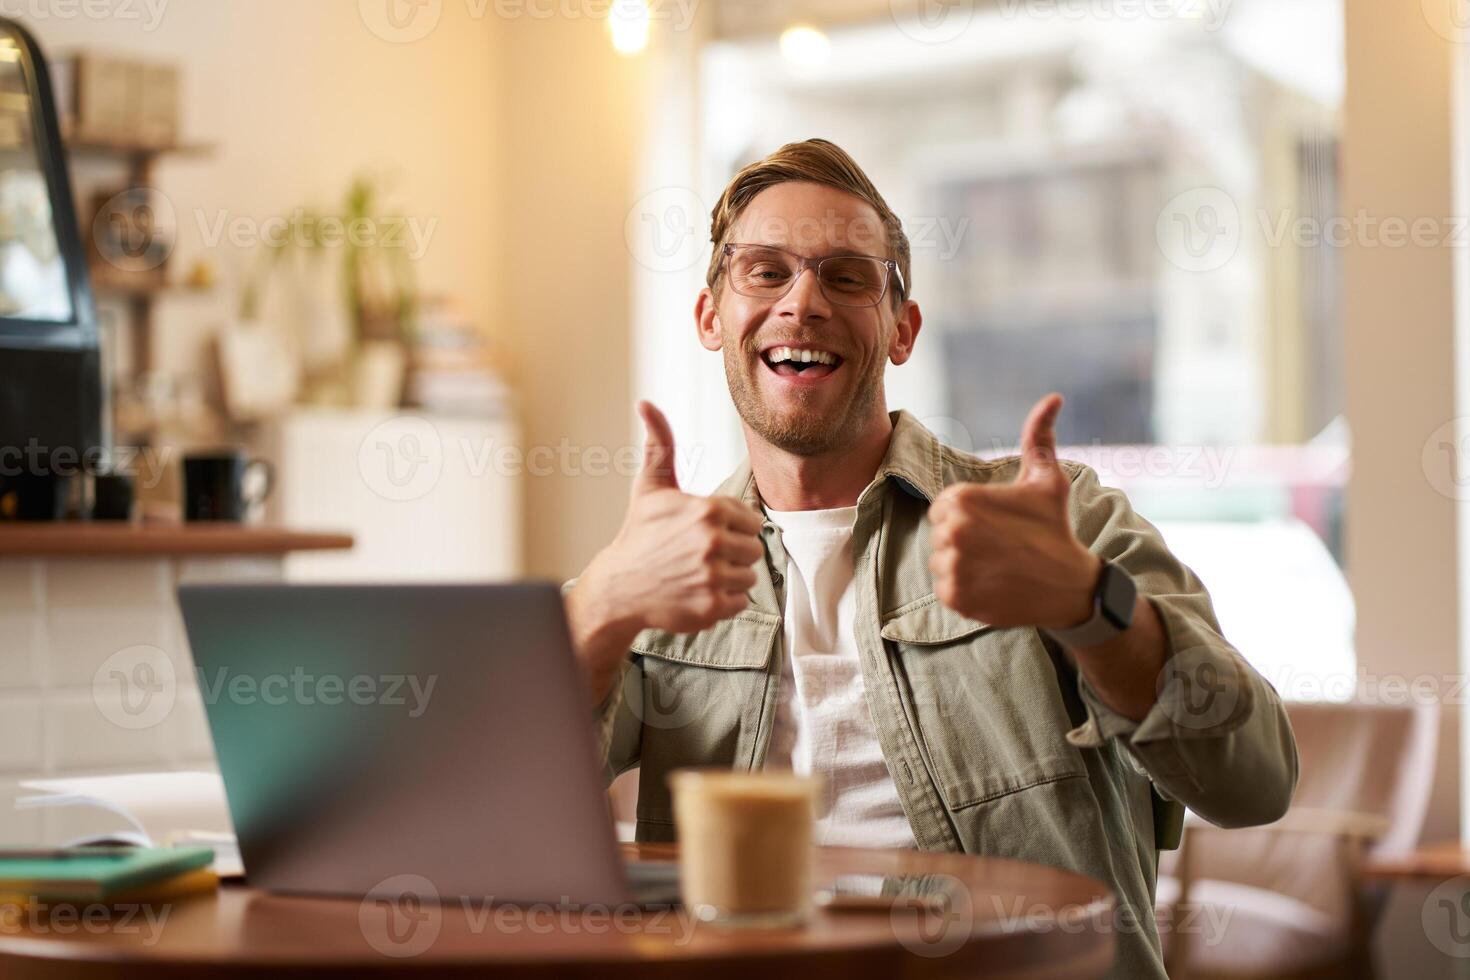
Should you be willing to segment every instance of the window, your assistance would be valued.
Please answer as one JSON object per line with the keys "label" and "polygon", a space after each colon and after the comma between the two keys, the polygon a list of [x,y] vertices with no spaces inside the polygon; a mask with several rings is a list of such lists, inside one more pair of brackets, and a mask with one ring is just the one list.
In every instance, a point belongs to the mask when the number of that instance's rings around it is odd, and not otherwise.
{"label": "window", "polygon": [[831,55],[820,65],[785,62],[774,36],[715,41],[699,54],[701,195],[711,202],[735,170],[786,141],[822,134],[850,150],[903,218],[912,242],[914,293],[926,316],[914,360],[888,374],[889,407],[907,407],[953,445],[986,455],[1012,451],[1029,406],[1050,389],[1069,399],[1058,426],[1064,455],[1093,464],[1105,483],[1121,487],[1211,589],[1227,637],[1289,697],[1349,697],[1354,674],[1353,605],[1342,571],[1342,492],[1347,470],[1337,252],[1320,232],[1335,209],[1337,120],[1343,83],[1341,6],[1329,0],[1239,0],[1200,18],[1139,4],[1134,19],[1105,5],[1010,3],[975,11],[967,29],[941,40],[893,20],[830,31]]}

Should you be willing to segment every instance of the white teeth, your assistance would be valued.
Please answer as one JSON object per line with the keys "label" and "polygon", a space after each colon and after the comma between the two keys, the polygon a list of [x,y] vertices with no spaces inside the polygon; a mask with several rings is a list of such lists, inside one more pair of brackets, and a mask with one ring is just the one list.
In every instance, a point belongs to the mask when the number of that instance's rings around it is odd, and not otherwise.
{"label": "white teeth", "polygon": [[808,363],[813,362],[830,365],[835,365],[837,360],[836,356],[826,351],[803,349],[795,349],[788,347],[779,347],[771,350],[768,354],[769,361],[774,364],[786,361]]}

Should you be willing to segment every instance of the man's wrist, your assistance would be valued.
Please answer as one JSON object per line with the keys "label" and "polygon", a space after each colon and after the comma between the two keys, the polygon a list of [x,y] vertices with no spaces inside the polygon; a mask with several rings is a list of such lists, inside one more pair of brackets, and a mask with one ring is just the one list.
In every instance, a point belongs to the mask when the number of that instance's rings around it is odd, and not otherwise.
{"label": "man's wrist", "polygon": [[1069,627],[1045,629],[1053,639],[1071,649],[1108,645],[1125,634],[1131,627],[1138,602],[1137,586],[1127,572],[1117,565],[1099,559],[1097,575],[1091,595],[1091,613],[1087,618]]}
{"label": "man's wrist", "polygon": [[644,628],[643,617],[635,604],[620,595],[616,587],[620,579],[619,573],[604,566],[604,556],[600,554],[593,560],[567,596],[568,617],[574,624],[574,634],[580,632],[584,637],[593,642],[626,637],[629,641]]}
{"label": "man's wrist", "polygon": [[588,567],[564,600],[574,650],[596,694],[605,694],[615,679],[633,641],[644,626],[640,612],[620,598],[610,586],[615,579],[615,573],[606,573],[600,562],[603,556],[599,555]]}
{"label": "man's wrist", "polygon": [[1068,599],[1060,607],[1057,617],[1059,621],[1042,625],[1043,629],[1060,631],[1075,628],[1088,622],[1095,613],[1095,595],[1104,564],[1101,558],[1089,551],[1085,551],[1079,562],[1077,572],[1069,577],[1060,590]]}

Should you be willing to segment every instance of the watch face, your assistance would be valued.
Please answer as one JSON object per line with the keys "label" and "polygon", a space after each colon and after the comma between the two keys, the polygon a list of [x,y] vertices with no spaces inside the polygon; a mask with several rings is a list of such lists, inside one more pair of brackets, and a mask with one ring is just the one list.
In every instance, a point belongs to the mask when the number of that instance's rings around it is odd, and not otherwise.
{"label": "watch face", "polygon": [[1136,597],[1136,586],[1130,577],[1120,569],[1110,564],[1105,571],[1101,594],[1101,610],[1104,617],[1119,629],[1127,629],[1131,623]]}

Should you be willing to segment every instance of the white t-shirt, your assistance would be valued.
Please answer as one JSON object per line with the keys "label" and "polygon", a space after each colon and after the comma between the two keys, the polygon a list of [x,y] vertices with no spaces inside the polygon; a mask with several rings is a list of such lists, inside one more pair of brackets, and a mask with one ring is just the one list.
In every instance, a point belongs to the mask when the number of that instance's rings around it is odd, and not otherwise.
{"label": "white t-shirt", "polygon": [[786,654],[766,766],[821,776],[826,786],[818,805],[816,839],[822,845],[868,847],[917,847],[879,743],[865,696],[860,657],[853,630],[856,604],[852,534],[857,507],[788,512],[765,510],[771,521],[781,528],[781,539],[788,556],[783,635]]}

